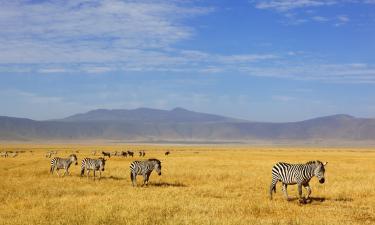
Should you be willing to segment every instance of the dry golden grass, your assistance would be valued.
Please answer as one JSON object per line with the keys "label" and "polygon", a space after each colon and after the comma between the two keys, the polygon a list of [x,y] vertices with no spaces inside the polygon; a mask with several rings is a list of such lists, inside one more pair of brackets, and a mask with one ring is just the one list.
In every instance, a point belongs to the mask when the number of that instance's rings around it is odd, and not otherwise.
{"label": "dry golden grass", "polygon": [[[6,145],[2,145],[0,150],[25,150],[34,152],[22,153],[15,158],[0,158],[0,224],[160,224],[325,224],[329,225],[340,224],[375,224],[375,153],[374,149],[336,148],[304,148],[209,146],[118,146]],[[301,206],[296,199],[288,202],[284,200],[279,183],[273,201],[269,200],[268,191],[271,179],[271,167],[280,160],[293,163],[304,162],[316,159],[329,161],[326,173],[326,184],[320,185],[315,177],[311,182],[313,202]],[[140,158],[112,158],[107,161],[104,178],[99,181],[88,180],[79,176],[80,160],[86,156],[91,156],[91,149],[111,151],[129,149],[137,150],[145,148],[148,157],[161,158],[163,165],[163,175],[159,177],[153,173],[150,179],[150,186],[133,188],[129,178],[129,165],[131,161]],[[49,150],[59,150],[58,156],[66,156],[78,149],[79,166],[71,166],[71,176],[62,178],[49,174],[49,159],[45,158],[45,153]],[[297,197],[297,189],[295,185],[288,188],[290,197]],[[171,155],[163,156],[166,149],[171,150]],[[138,177],[139,185],[143,177]]]}

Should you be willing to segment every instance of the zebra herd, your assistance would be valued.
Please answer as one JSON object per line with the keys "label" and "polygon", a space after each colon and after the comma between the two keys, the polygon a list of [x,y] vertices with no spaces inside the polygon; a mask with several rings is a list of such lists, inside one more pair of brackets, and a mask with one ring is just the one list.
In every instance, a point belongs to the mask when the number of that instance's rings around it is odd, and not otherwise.
{"label": "zebra herd", "polygon": [[[148,185],[149,178],[152,171],[155,170],[160,177],[161,173],[161,161],[157,159],[147,159],[149,160],[137,161],[133,161],[130,165],[130,175],[131,181],[133,186],[136,186],[136,175],[143,175],[144,180],[142,185]],[[97,158],[99,159],[84,158],[81,163],[81,171],[80,175],[83,176],[86,170],[87,174],[87,178],[89,178],[89,174],[91,170],[93,171],[94,181],[96,177],[96,171],[99,171],[99,180],[101,177],[101,172],[105,170],[105,165],[106,159],[103,157]],[[55,170],[57,175],[60,176],[59,171],[61,169],[65,170],[63,176],[70,175],[69,170],[72,163],[78,164],[78,160],[76,154],[71,154],[68,158],[64,158],[56,157],[51,160],[50,166],[50,173],[53,174]],[[107,157],[108,153],[110,158],[110,153],[101,152]]]}
{"label": "zebra herd", "polygon": [[6,158],[8,157],[13,158],[17,156],[18,156],[18,152],[4,151],[6,152],[0,152],[0,156]]}
{"label": "zebra herd", "polygon": [[[129,151],[125,151],[117,152],[118,151],[112,152],[106,152],[102,151],[101,154],[104,156],[102,157],[106,157],[106,156],[110,158],[112,156],[118,156],[129,157],[127,156],[132,157],[134,157],[134,152],[127,150]],[[95,155],[96,155],[96,151],[93,151],[92,154]],[[145,153],[144,154],[145,156]],[[140,155],[141,157],[141,154]]]}
{"label": "zebra herd", "polygon": [[[311,188],[309,184],[310,181],[315,175],[321,184],[325,183],[325,167],[328,163],[317,160],[315,161],[310,161],[304,164],[291,164],[283,162],[279,162],[272,167],[272,180],[269,189],[269,194],[271,201],[273,196],[273,192],[276,193],[276,184],[281,181],[282,185],[282,189],[285,199],[289,200],[287,189],[288,185],[298,185],[298,196],[300,200],[304,202],[311,197]],[[146,160],[141,160],[133,161],[130,165],[130,178],[133,186],[136,186],[136,179],[137,175],[143,175],[143,182],[142,186],[148,184],[149,178],[152,171],[155,170],[159,176],[161,173],[161,161],[153,158]],[[134,157],[134,152],[130,151],[112,152],[106,152],[102,151],[101,154],[104,156],[97,159],[84,158],[81,163],[81,176],[84,176],[85,172],[88,178],[91,171],[93,171],[94,181],[96,177],[96,171],[99,171],[99,179],[101,178],[101,174],[105,169],[106,160],[105,157],[117,156]],[[70,175],[69,169],[72,164],[78,165],[78,160],[76,154],[72,154],[67,158],[54,157],[51,161],[50,173],[53,174],[55,172],[60,177],[59,170],[64,170],[63,176]],[[0,157],[14,157],[25,151],[15,152],[6,151],[4,152],[0,152]],[[48,151],[45,157],[50,157],[57,154],[57,151]],[[302,187],[306,188],[307,194],[305,198],[302,197]],[[145,155],[145,151],[139,151],[140,158]],[[165,156],[169,155],[171,151],[166,151]],[[96,150],[91,153],[96,156]]]}

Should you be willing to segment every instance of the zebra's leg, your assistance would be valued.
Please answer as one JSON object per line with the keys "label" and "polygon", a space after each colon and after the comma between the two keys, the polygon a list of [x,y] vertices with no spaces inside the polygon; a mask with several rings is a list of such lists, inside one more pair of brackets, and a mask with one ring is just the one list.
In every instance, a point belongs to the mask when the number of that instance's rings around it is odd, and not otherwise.
{"label": "zebra's leg", "polygon": [[142,186],[144,186],[146,184],[147,178],[147,174],[143,174],[143,179],[144,177]]}
{"label": "zebra's leg", "polygon": [[284,194],[285,199],[288,201],[289,201],[289,199],[287,191],[287,184],[284,184],[283,182],[282,189],[282,190]]}
{"label": "zebra's leg", "polygon": [[273,178],[270,186],[269,192],[270,196],[270,200],[272,200],[272,192],[275,192],[276,194],[276,185],[278,181],[278,180]]}
{"label": "zebra's leg", "polygon": [[58,176],[59,177],[60,177],[59,170],[60,169],[56,168],[56,172]]}
{"label": "zebra's leg", "polygon": [[137,174],[133,172],[130,173],[131,177],[132,185],[134,188],[136,185],[136,178]]}
{"label": "zebra's leg", "polygon": [[148,184],[149,178],[151,173],[147,173],[146,176],[146,186],[148,186]]}
{"label": "zebra's leg", "polygon": [[309,185],[309,183],[307,183],[303,185],[306,190],[307,190],[307,194],[306,199],[310,199],[309,198],[311,194],[311,189]]}
{"label": "zebra's leg", "polygon": [[303,198],[302,193],[302,184],[300,183],[298,183],[298,188],[299,202],[305,204],[306,202],[307,201]]}
{"label": "zebra's leg", "polygon": [[99,169],[99,181],[101,178],[101,171]]}
{"label": "zebra's leg", "polygon": [[94,168],[93,172],[94,174],[94,181],[96,177],[96,172]]}
{"label": "zebra's leg", "polygon": [[90,171],[88,168],[87,173],[87,179],[89,179],[89,175]]}

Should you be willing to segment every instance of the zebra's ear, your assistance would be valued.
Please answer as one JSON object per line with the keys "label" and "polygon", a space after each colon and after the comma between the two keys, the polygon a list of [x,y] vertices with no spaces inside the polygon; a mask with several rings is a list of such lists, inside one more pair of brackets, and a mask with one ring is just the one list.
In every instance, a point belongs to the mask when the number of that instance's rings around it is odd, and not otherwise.
{"label": "zebra's ear", "polygon": [[324,161],[323,166],[325,166],[329,163],[327,162],[325,162]]}

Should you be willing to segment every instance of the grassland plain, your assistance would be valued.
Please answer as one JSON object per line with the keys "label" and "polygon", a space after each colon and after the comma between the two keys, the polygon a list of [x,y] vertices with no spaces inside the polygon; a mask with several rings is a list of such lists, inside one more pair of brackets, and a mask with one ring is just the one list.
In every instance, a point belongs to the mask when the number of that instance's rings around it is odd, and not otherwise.
{"label": "grassland plain", "polygon": [[[375,224],[375,149],[367,148],[278,147],[212,146],[108,145],[110,146],[67,145],[12,145],[0,145],[0,150],[17,151],[27,151],[14,158],[0,158],[0,224],[154,224],[315,224]],[[271,168],[277,162],[282,161],[294,163],[300,163],[316,159],[328,161],[325,184],[319,184],[315,177],[311,182],[313,201],[309,204],[302,205],[297,202],[297,186],[289,186],[288,191],[293,200],[288,202],[284,200],[279,183],[273,201],[269,200],[268,191],[271,179]],[[118,151],[130,149],[136,151],[142,149],[146,150],[147,158],[154,157],[162,160],[162,176],[151,175],[149,187],[132,188],[129,176],[129,163],[140,157],[128,158],[111,157],[107,162],[101,181],[79,177],[80,161],[83,157],[90,156],[92,150]],[[79,165],[70,167],[71,175],[63,178],[49,174],[49,159],[44,156],[48,150],[58,150],[58,156],[66,156],[78,150]],[[171,150],[171,155],[165,157],[164,150]],[[138,185],[143,180],[139,176]]]}

